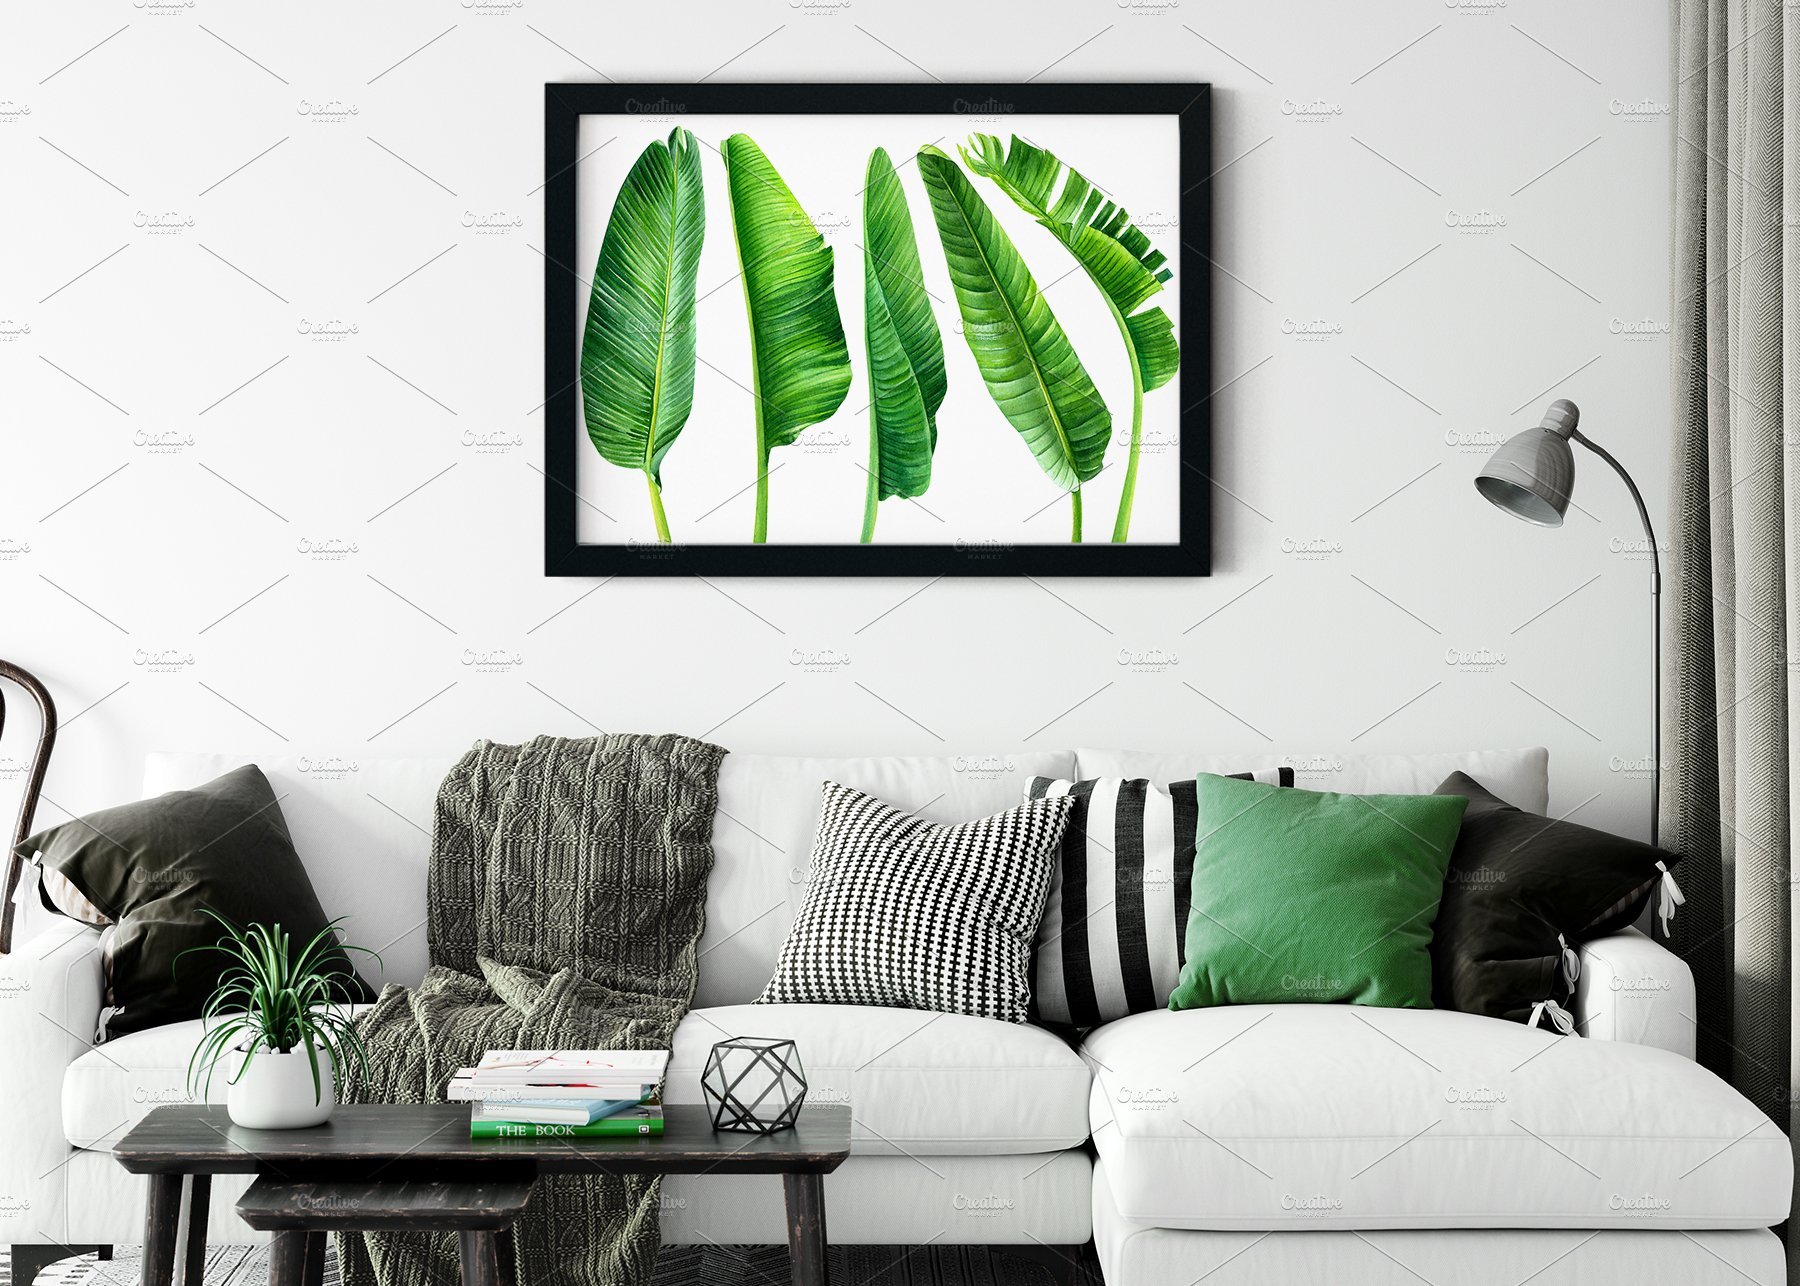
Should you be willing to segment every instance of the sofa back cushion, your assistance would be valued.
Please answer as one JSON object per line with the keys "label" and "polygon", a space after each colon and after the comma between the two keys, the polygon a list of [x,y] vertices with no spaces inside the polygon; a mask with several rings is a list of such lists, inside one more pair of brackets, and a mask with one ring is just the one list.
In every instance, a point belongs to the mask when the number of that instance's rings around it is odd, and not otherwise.
{"label": "sofa back cushion", "polygon": [[[696,1005],[749,1003],[772,977],[780,948],[804,897],[823,781],[831,779],[938,822],[956,823],[990,815],[1015,805],[1031,778],[1143,777],[1162,783],[1195,775],[1294,766],[1301,788],[1388,793],[1430,793],[1453,771],[1465,771],[1515,806],[1542,813],[1548,805],[1545,750],[1369,757],[1161,753],[1087,749],[975,756],[820,758],[731,753],[724,759]],[[381,951],[385,966],[361,965],[369,982],[417,983],[426,967],[425,897],[432,817],[438,784],[458,756],[346,759],[273,758],[257,760],[274,789],[302,860],[328,916],[348,916],[346,940]],[[149,796],[209,781],[246,761],[242,754],[156,753],[148,757],[143,791]]]}
{"label": "sofa back cushion", "polygon": [[1465,772],[1505,801],[1530,813],[1548,813],[1547,749],[1541,748],[1413,754],[1221,754],[1208,749],[1189,753],[1109,750],[1083,747],[1075,752],[1079,777],[1140,777],[1161,783],[1192,778],[1198,773],[1228,774],[1294,767],[1297,788],[1351,794],[1432,794],[1452,772]]}
{"label": "sofa back cushion", "polygon": [[[937,822],[955,823],[990,815],[1015,805],[1032,776],[1072,777],[1075,755],[1063,751],[985,756],[814,758],[732,753],[724,759],[713,839],[715,851],[695,1004],[707,1006],[750,1002],[764,989],[805,892],[822,786],[827,779],[864,791]],[[439,783],[457,756],[346,759],[270,758],[257,760],[274,789],[298,851],[328,916],[347,916],[346,940],[381,951],[384,965],[359,964],[370,983],[417,983],[426,968],[425,898],[433,809]],[[157,753],[146,760],[145,794],[184,788],[212,779],[244,762],[243,756],[200,753]]]}

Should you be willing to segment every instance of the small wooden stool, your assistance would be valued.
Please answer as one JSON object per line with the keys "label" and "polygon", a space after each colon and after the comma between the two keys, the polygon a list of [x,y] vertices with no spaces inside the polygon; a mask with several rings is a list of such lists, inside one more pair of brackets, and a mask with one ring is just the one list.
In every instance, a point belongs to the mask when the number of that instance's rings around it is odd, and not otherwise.
{"label": "small wooden stool", "polygon": [[512,1228],[529,1199],[534,1179],[455,1182],[388,1181],[291,1181],[259,1176],[237,1204],[237,1213],[251,1228],[273,1232],[269,1269],[269,1286],[319,1286],[323,1276],[326,1232],[454,1231],[458,1234],[463,1286],[516,1286]]}

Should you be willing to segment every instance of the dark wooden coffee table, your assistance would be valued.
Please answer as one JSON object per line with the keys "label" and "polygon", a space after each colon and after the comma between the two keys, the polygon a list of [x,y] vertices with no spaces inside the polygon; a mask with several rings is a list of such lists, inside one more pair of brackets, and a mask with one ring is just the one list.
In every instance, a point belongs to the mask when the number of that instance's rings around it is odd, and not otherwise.
{"label": "dark wooden coffee table", "polygon": [[174,1286],[179,1262],[181,1286],[201,1286],[211,1175],[250,1174],[297,1182],[389,1183],[507,1181],[529,1182],[548,1174],[780,1174],[784,1188],[795,1286],[825,1286],[827,1242],[822,1180],[850,1155],[850,1108],[837,1105],[806,1107],[795,1128],[766,1136],[715,1131],[704,1106],[666,1106],[663,1136],[596,1139],[469,1139],[469,1105],[341,1105],[322,1127],[282,1131],[247,1130],[233,1125],[224,1106],[167,1106],[156,1108],[114,1145],[114,1156],[127,1171],[148,1176],[142,1286]]}

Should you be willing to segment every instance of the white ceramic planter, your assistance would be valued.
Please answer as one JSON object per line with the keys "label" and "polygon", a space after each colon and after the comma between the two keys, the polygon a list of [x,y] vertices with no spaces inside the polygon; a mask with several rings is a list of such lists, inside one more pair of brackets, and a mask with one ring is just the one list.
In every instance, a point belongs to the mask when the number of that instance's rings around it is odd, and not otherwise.
{"label": "white ceramic planter", "polygon": [[[303,1047],[285,1054],[260,1049],[240,1075],[228,1083],[227,1104],[230,1117],[237,1126],[258,1129],[293,1129],[320,1125],[328,1119],[336,1105],[334,1067],[327,1051],[319,1050],[319,1094],[315,1097],[311,1066]],[[225,1057],[240,1058],[239,1052]]]}

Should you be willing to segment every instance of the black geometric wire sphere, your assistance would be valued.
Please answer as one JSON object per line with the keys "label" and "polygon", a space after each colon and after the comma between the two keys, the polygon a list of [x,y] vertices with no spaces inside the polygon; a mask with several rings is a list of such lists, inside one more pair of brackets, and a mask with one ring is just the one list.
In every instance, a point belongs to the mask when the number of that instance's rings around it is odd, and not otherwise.
{"label": "black geometric wire sphere", "polygon": [[791,1039],[740,1037],[717,1042],[712,1048],[702,1078],[702,1088],[711,1110],[714,1129],[765,1134],[794,1127],[806,1096],[807,1084],[795,1044]]}

